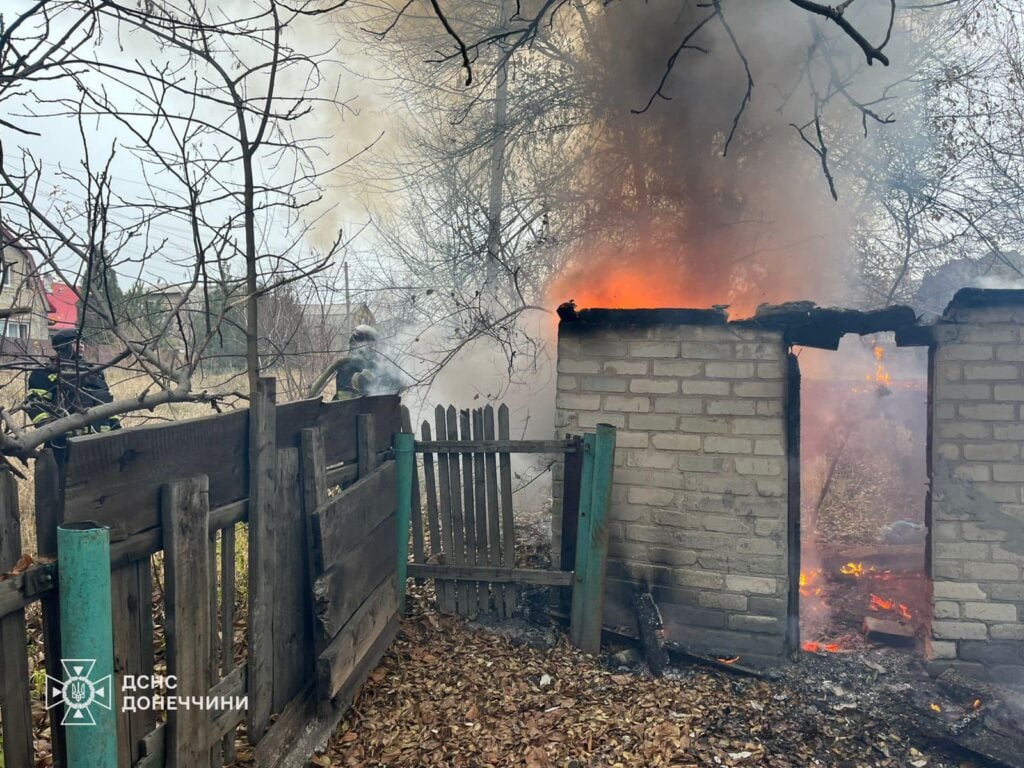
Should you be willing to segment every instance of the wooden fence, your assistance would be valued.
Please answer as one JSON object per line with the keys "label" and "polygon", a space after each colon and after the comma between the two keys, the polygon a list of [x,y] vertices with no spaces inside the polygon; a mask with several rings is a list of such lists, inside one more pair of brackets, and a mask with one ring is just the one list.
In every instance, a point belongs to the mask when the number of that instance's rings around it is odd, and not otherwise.
{"label": "wooden fence", "polygon": [[[420,472],[414,470],[411,517],[414,562],[408,568],[409,576],[434,579],[437,605],[444,612],[473,617],[492,610],[500,617],[510,617],[516,610],[519,585],[561,586],[563,609],[571,615],[572,641],[586,650],[595,651],[599,648],[607,538],[604,516],[610,490],[615,429],[604,424],[595,435],[557,440],[511,440],[507,405],[497,408],[497,431],[493,406],[462,411],[436,406],[434,432],[426,420],[421,427],[422,440],[415,443],[414,452],[421,454],[426,518],[421,503]],[[511,457],[513,453],[565,454],[565,463],[560,570],[516,567]]]}
{"label": "wooden fence", "polygon": [[[59,579],[55,563],[57,525],[88,520],[110,527],[119,766],[221,765],[234,759],[235,730],[243,724],[260,766],[299,765],[332,730],[361,684],[389,645],[397,628],[393,434],[402,427],[398,397],[387,396],[332,403],[302,401],[276,406],[273,379],[260,380],[255,424],[246,410],[154,427],[136,428],[70,440],[63,468],[48,454],[36,462],[35,524],[40,561],[0,580],[0,698],[5,766],[34,766],[25,609],[40,602],[46,673],[62,680],[59,615]],[[141,679],[156,674],[178,676],[177,695],[247,701],[247,709],[172,709],[161,723],[152,707],[125,711],[122,684],[126,675]],[[8,470],[0,472],[0,573],[9,573],[20,560],[20,523],[15,482]],[[53,753],[57,765],[66,764],[60,706],[50,710]],[[237,610],[247,610],[245,642],[233,642]],[[248,546],[248,573],[236,573],[240,543]],[[163,600],[153,606],[153,585],[163,566]],[[155,643],[162,621],[164,645]]]}

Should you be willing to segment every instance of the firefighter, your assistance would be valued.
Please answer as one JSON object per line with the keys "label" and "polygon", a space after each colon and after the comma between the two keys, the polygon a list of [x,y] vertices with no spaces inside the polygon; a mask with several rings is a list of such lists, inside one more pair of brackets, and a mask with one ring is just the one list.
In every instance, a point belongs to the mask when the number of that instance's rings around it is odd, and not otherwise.
{"label": "firefighter", "polygon": [[375,349],[379,340],[378,332],[370,325],[358,325],[353,330],[349,340],[349,353],[334,363],[320,375],[309,391],[309,397],[317,397],[333,374],[336,385],[335,400],[349,400],[369,394],[388,394],[398,392],[401,387],[401,383],[393,372],[393,365]]}
{"label": "firefighter", "polygon": [[[33,425],[40,427],[54,420],[113,400],[103,372],[93,368],[82,360],[79,354],[78,332],[72,329],[65,329],[56,332],[50,339],[56,355],[46,366],[32,370],[29,374],[27,386],[28,390],[24,407]],[[121,427],[119,416],[113,416],[88,426],[75,430],[50,441],[52,447],[62,450],[66,444],[66,438],[70,436],[111,431]]]}
{"label": "firefighter", "polygon": [[352,399],[367,394],[374,378],[373,373],[377,367],[375,357],[375,347],[379,339],[377,332],[371,325],[358,325],[353,330],[349,340],[349,356],[340,361],[335,375],[336,391],[335,399],[340,400]]}

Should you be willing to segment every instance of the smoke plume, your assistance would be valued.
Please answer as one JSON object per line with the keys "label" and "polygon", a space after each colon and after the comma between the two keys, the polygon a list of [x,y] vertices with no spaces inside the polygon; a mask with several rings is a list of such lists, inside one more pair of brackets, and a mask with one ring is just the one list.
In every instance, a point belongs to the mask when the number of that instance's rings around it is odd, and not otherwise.
{"label": "smoke plume", "polygon": [[[897,73],[865,68],[863,56],[852,42],[789,3],[746,2],[722,4],[722,18],[707,4],[658,1],[580,7],[583,72],[596,123],[581,171],[564,193],[586,208],[584,232],[550,286],[549,299],[553,304],[573,297],[582,306],[704,306],[731,303],[733,316],[748,314],[760,303],[797,299],[842,301],[853,263],[849,233],[856,188],[846,169],[850,141],[862,155],[876,126],[864,138],[859,113],[849,100],[865,99]],[[841,202],[833,201],[820,156],[802,140],[797,130],[817,113],[821,115],[822,136]],[[850,18],[871,39],[882,39],[888,18],[886,2]],[[668,58],[686,36],[698,28],[665,77]],[[803,131],[812,144],[819,140],[813,123]],[[753,83],[747,100],[747,65]],[[845,84],[839,94],[833,81]],[[886,48],[896,62],[900,54]]]}

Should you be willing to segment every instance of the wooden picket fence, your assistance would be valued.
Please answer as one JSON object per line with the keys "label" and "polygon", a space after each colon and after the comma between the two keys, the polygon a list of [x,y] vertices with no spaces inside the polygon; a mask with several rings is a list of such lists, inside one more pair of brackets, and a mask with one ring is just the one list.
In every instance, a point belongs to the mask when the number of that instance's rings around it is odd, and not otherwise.
{"label": "wooden picket fence", "polygon": [[[603,519],[613,466],[609,452],[596,473],[588,440],[573,436],[563,440],[511,440],[508,405],[501,404],[496,412],[492,405],[471,410],[437,405],[433,427],[425,420],[413,451],[422,455],[422,466],[413,475],[411,520],[413,560],[408,569],[408,576],[434,579],[437,605],[441,611],[471,617],[492,611],[504,619],[516,613],[520,585],[538,585],[572,590],[564,601],[575,619],[573,638],[580,646],[594,651],[599,643],[607,537]],[[516,562],[511,457],[513,453],[564,454],[566,467],[562,525],[560,570],[518,567]],[[597,475],[606,496],[597,499],[591,491]],[[587,492],[580,494],[583,483],[588,483]],[[580,532],[586,545],[579,548]],[[608,431],[614,446],[614,428]],[[601,521],[591,529],[592,519]]]}
{"label": "wooden picket fence", "polygon": [[[26,608],[39,602],[46,673],[61,680],[60,583],[55,561],[57,525],[91,521],[110,528],[118,766],[215,766],[233,762],[237,728],[244,723],[258,766],[303,765],[315,746],[328,736],[397,632],[396,529],[392,435],[401,429],[400,404],[395,395],[329,403],[313,400],[276,405],[273,379],[262,379],[252,424],[247,409],[194,420],[71,439],[63,467],[48,453],[35,463],[37,557],[35,564],[11,574],[22,555],[16,483],[9,470],[0,470],[0,575],[0,640],[0,711],[4,766],[35,766]],[[247,708],[169,710],[161,723],[152,708],[126,711],[122,706],[122,679],[157,674],[177,674],[178,694],[247,701]],[[61,708],[49,711],[54,764],[67,765]],[[235,573],[240,535],[248,546],[247,571]],[[153,605],[153,583],[163,561],[163,604]],[[236,616],[245,607],[245,642],[235,642]],[[164,645],[159,644],[156,619],[164,615]]]}

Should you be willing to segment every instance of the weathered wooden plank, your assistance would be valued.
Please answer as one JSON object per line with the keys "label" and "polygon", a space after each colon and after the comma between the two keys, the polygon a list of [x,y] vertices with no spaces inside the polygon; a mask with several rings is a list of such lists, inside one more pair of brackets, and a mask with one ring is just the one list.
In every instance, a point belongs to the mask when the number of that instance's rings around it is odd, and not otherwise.
{"label": "weathered wooden plank", "polygon": [[[424,531],[422,513],[422,505],[419,475],[414,458],[413,463],[411,519],[410,523],[412,532],[413,562],[425,562],[424,543]],[[401,412],[402,418],[401,424],[403,432],[413,434],[408,407],[402,406]]]}
{"label": "weathered wooden plank", "polygon": [[358,477],[358,466],[354,464],[330,467],[326,472],[326,483],[327,487],[338,486],[344,487],[355,481]]}
{"label": "weathered wooden plank", "polygon": [[[453,545],[448,557],[450,562],[459,565],[465,564],[465,526],[462,503],[462,486],[460,462],[458,454],[450,454],[448,458],[450,479]],[[468,616],[470,612],[468,595],[469,585],[456,581],[456,602],[458,615]],[[453,405],[446,409],[446,422],[448,438],[458,438],[457,412]]]}
{"label": "weathered wooden plank", "polygon": [[375,429],[375,420],[373,414],[364,414],[357,415],[357,460],[360,478],[366,477],[377,466],[377,447]]}
{"label": "weathered wooden plank", "polygon": [[[247,665],[243,663],[232,668],[211,690],[209,696],[218,698],[218,701],[229,698],[234,702],[245,696],[247,683]],[[215,744],[220,739],[234,738],[235,728],[245,720],[245,710],[232,708],[214,711],[210,726],[210,735]],[[231,751],[234,752],[234,744]]]}
{"label": "weathered wooden plank", "polygon": [[366,536],[357,542],[356,546],[343,558],[329,562],[329,569],[318,577],[314,585],[315,610],[317,631],[327,643],[334,639],[376,585],[386,578],[394,578],[396,569],[395,544],[397,533],[396,515],[391,514]]}
{"label": "weathered wooden plank", "polygon": [[[113,570],[147,558],[162,549],[162,533],[160,528],[154,528],[134,535],[130,538],[111,544],[111,564]],[[246,520],[248,510],[248,499],[243,499],[211,510],[210,517],[210,534],[219,529]]]}
{"label": "weathered wooden plank", "polygon": [[278,451],[277,499],[272,528],[272,552],[263,566],[272,571],[274,580],[272,615],[273,625],[273,712],[281,712],[291,699],[300,692],[312,674],[314,666],[311,606],[308,583],[306,538],[299,467],[299,452],[297,447]]}
{"label": "weathered wooden plank", "polygon": [[[486,485],[485,464],[484,453],[474,453],[473,458],[476,524],[476,564],[481,565],[491,565],[488,543]],[[486,612],[490,610],[490,585],[486,582],[479,582],[479,606],[481,611]],[[473,439],[483,439],[483,416],[482,409],[475,409],[472,414]]]}
{"label": "weathered wooden plank", "polygon": [[[3,726],[2,755],[6,766],[30,766],[34,764],[33,731],[29,693],[31,689],[28,666],[27,638],[24,611],[18,610],[0,619],[0,716]],[[21,529],[16,480],[8,468],[0,468],[0,575],[13,569],[21,556]]]}
{"label": "weathered wooden plank", "polygon": [[400,620],[395,616],[362,659],[347,684],[327,707],[318,700],[315,681],[311,681],[305,690],[294,699],[280,716],[274,728],[255,750],[256,765],[278,768],[306,768],[313,752],[324,748],[329,738],[352,703],[359,689],[387,651],[397,634]]}
{"label": "weathered wooden plank", "polygon": [[[464,453],[460,456],[462,461],[464,525],[465,535],[465,555],[464,562],[468,565],[476,565],[478,546],[476,528],[475,491],[473,454]],[[486,584],[470,583],[466,589],[468,615],[475,618],[480,612],[479,597],[480,587],[486,588]],[[471,417],[469,409],[464,409],[459,412],[460,437],[464,440],[471,440]]]}
{"label": "weathered wooden plank", "polygon": [[[241,410],[170,424],[124,429],[99,435],[79,437],[69,441],[66,484],[68,504],[65,519],[69,521],[92,520],[110,526],[112,541],[119,541],[141,531],[159,527],[158,512],[159,488],[163,483],[189,476],[199,467],[209,474],[212,509],[248,497],[247,457],[248,411]],[[355,421],[360,412],[374,415],[376,445],[390,445],[390,435],[401,427],[398,396],[380,396],[344,402],[317,404],[313,401],[293,402],[271,428],[277,443],[296,447],[302,427],[324,425],[328,430],[325,440],[326,464],[333,465],[356,459]],[[276,428],[278,420],[287,428],[278,439]],[[301,421],[313,417],[315,424]]]}
{"label": "weathered wooden plank", "polygon": [[313,574],[324,572],[354,549],[361,547],[364,539],[386,518],[394,514],[396,506],[396,467],[394,461],[389,461],[338,495],[329,499],[314,512],[312,517],[313,551]]}
{"label": "weathered wooden plank", "polygon": [[[218,564],[217,557],[219,531],[212,531],[208,533],[209,539],[208,559],[209,563],[209,580],[208,595],[210,606],[211,635],[209,646],[209,664],[211,684],[215,684],[220,678],[219,654],[220,650],[219,605]],[[220,768],[223,764],[223,745],[215,742],[210,751],[210,768]],[[212,712],[209,717],[213,717]]]}
{"label": "weathered wooden plank", "polygon": [[[220,645],[222,682],[229,677],[234,669],[234,634],[236,587],[236,528],[234,524],[222,529],[221,552],[221,628]],[[223,737],[222,750],[225,765],[234,762],[236,758],[235,739],[235,731],[232,727]]]}
{"label": "weathered wooden plank", "polygon": [[[424,453],[423,457],[424,481],[426,494],[427,516],[427,524],[430,546],[430,559],[435,560],[442,557],[443,551],[441,535],[440,513],[438,506],[438,492],[435,471],[434,453]],[[435,593],[438,606],[441,611],[449,613],[454,612],[454,601],[453,586],[445,583],[435,583]],[[431,430],[428,421],[423,421],[421,428],[421,432],[424,438],[429,440],[431,436]]]}
{"label": "weathered wooden plank", "polygon": [[[580,504],[580,488],[583,456],[582,439],[577,436],[573,438],[575,451],[566,456],[564,467],[563,480],[559,566],[564,571],[572,571],[575,566],[578,521]],[[571,609],[571,592],[564,589],[558,597],[558,603],[567,615]]]}
{"label": "weathered wooden plank", "polygon": [[[56,563],[38,562],[18,576],[0,581],[0,617],[25,607],[31,602],[57,597]],[[149,557],[162,549],[162,535],[159,529],[153,529],[111,546],[111,569],[115,571]],[[229,504],[211,512],[210,521],[211,533],[226,526],[232,526],[246,518],[247,501]],[[59,632],[56,633],[54,646],[59,650]],[[59,631],[59,617],[56,617],[57,628]]]}
{"label": "weathered wooden plank", "polygon": [[[324,463],[323,430],[319,427],[303,429],[301,440],[301,459],[303,502],[303,514],[306,531],[306,544],[308,555],[307,568],[305,576],[307,588],[311,594],[317,573],[323,569],[323,561],[319,554],[321,550],[318,542],[316,510],[328,500],[328,488]],[[323,649],[323,644],[313,625],[312,634],[314,641],[314,652],[317,656]],[[313,620],[311,611],[309,620]]]}
{"label": "weathered wooden plank", "polygon": [[[319,426],[321,421],[326,421],[328,412],[327,404],[320,398],[314,398],[279,404],[275,411],[276,420],[275,427],[276,448],[281,449],[300,447],[301,441],[301,433],[303,429]],[[351,413],[356,413],[354,408]],[[339,414],[338,409],[334,413]]]}
{"label": "weathered wooden plank", "polygon": [[[179,695],[204,695],[211,687],[209,656],[212,642],[212,619],[207,596],[212,575],[209,571],[209,510],[208,481],[204,475],[167,484],[163,491],[162,519],[165,548],[165,579],[167,658],[167,673],[176,677]],[[167,714],[166,759],[168,768],[193,768],[210,763],[210,717],[206,711],[192,707],[169,710]]]}
{"label": "weathered wooden plank", "polygon": [[399,398],[395,395],[361,397],[353,400],[325,402],[319,399],[298,401],[277,406],[276,445],[280,449],[300,446],[302,428],[322,427],[325,437],[325,464],[330,465],[355,461],[357,457],[356,419],[360,413],[373,415],[375,424],[375,441],[378,446],[390,445],[391,434],[400,428]]}
{"label": "weathered wooden plank", "polygon": [[[142,757],[132,768],[164,768],[166,761],[166,723],[161,723],[143,737],[141,744]],[[233,701],[245,695],[247,666],[243,663],[237,666],[209,691],[209,696],[215,697],[219,700],[223,697],[230,697]],[[245,710],[230,709],[215,712],[210,727],[211,737],[215,741],[222,737],[227,738],[245,718]]]}
{"label": "weathered wooden plank", "polygon": [[8,576],[0,580],[0,617],[19,611],[25,608],[31,603],[45,596],[56,596],[57,591],[55,586],[56,572],[56,563],[36,563],[20,574]]}
{"label": "weathered wooden plank", "polygon": [[479,453],[572,453],[573,447],[569,441],[561,440],[542,440],[480,439],[453,439],[417,442],[415,448],[416,452]]}
{"label": "weathered wooden plank", "polygon": [[247,411],[237,411],[220,415],[163,425],[125,429],[69,440],[65,492],[65,521],[94,521],[111,527],[111,541],[119,541],[145,530],[159,527],[159,495],[162,484],[191,476],[199,469],[209,474],[211,508],[247,497]]}
{"label": "weathered wooden plank", "polygon": [[424,578],[432,578],[441,580],[472,579],[501,584],[526,584],[556,586],[567,586],[572,583],[573,575],[572,571],[509,568],[486,566],[459,566],[443,564],[409,564],[409,575]]}
{"label": "weathered wooden plank", "polygon": [[[455,546],[454,529],[451,507],[452,490],[449,455],[445,453],[437,453],[438,473],[438,493],[443,541],[443,554],[449,562],[453,562],[453,554]],[[444,586],[445,591],[437,594],[440,611],[454,614],[457,610],[456,594],[458,585],[447,582]],[[445,409],[439,404],[435,410],[435,425],[438,438],[444,439],[447,435],[447,423]]]}
{"label": "weathered wooden plank", "polygon": [[[41,555],[56,557],[57,549],[57,528],[62,523],[64,503],[62,471],[51,449],[47,448],[36,461],[34,474],[35,488],[35,523],[37,552]],[[61,663],[60,618],[59,597],[57,589],[53,588],[41,597],[42,634],[46,674],[56,679],[61,679],[62,672]],[[66,734],[59,725],[64,715],[63,704],[59,704],[48,710],[51,738],[51,745],[55,766],[66,766]],[[56,581],[52,577],[43,582],[53,587]]]}
{"label": "weathered wooden plank", "polygon": [[359,663],[398,612],[398,596],[394,579],[388,577],[378,584],[322,654],[318,657],[317,666],[318,694],[321,700],[333,699],[347,684]]}
{"label": "weathered wooden plank", "polygon": [[250,466],[249,511],[248,537],[249,541],[248,583],[249,589],[248,659],[249,667],[249,707],[247,721],[247,734],[251,744],[258,743],[269,723],[274,702],[273,679],[274,637],[274,595],[275,571],[273,537],[273,517],[275,512],[277,472],[276,425],[275,407],[276,383],[273,378],[261,378],[251,405],[252,417],[250,424],[248,462]]}
{"label": "weathered wooden plank", "polygon": [[[152,675],[154,661],[152,603],[153,588],[152,567],[148,558],[115,570],[111,576],[111,599],[113,616],[114,668],[117,700],[119,704],[123,695],[122,684],[125,676]],[[119,705],[117,715],[119,764],[131,765],[141,757],[141,740],[156,725],[155,713],[151,710],[128,711]]]}
{"label": "weathered wooden plank", "polygon": [[[486,504],[488,543],[488,566],[493,567],[501,567],[501,533],[499,503],[499,489],[496,453],[484,453],[487,499]],[[495,422],[493,406],[487,405],[482,411],[483,427],[483,436],[486,441],[493,442],[495,435]],[[502,587],[495,587],[493,591],[494,607],[498,616],[504,616],[504,591]]]}
{"label": "weathered wooden plank", "polygon": [[325,403],[326,414],[319,419],[316,425],[324,427],[325,451],[325,463],[329,466],[344,462],[354,462],[357,458],[357,446],[356,415],[362,413],[374,416],[374,441],[377,447],[390,446],[392,433],[400,431],[400,401],[398,395],[384,395],[382,396],[362,397],[347,401],[337,401]]}
{"label": "weathered wooden plank", "polygon": [[143,758],[132,768],[164,768],[166,760],[166,723],[161,723],[152,731],[143,738],[142,748]]}
{"label": "weathered wooden plank", "polygon": [[[434,468],[434,455],[426,452],[423,456],[424,478],[424,484],[426,497],[427,515],[427,527],[430,546],[430,552],[433,557],[442,553],[437,497],[436,480]],[[431,431],[429,423],[425,420],[420,427],[424,439],[430,440]]]}
{"label": "weathered wooden plank", "polygon": [[[505,568],[513,568],[515,564],[515,542],[510,457],[507,452],[500,452],[499,456],[502,540],[502,561]],[[508,440],[510,436],[509,411],[507,404],[502,404],[498,410],[498,436],[500,440]],[[507,585],[503,588],[504,616],[512,616],[515,612],[517,600],[517,592],[514,585]]]}

